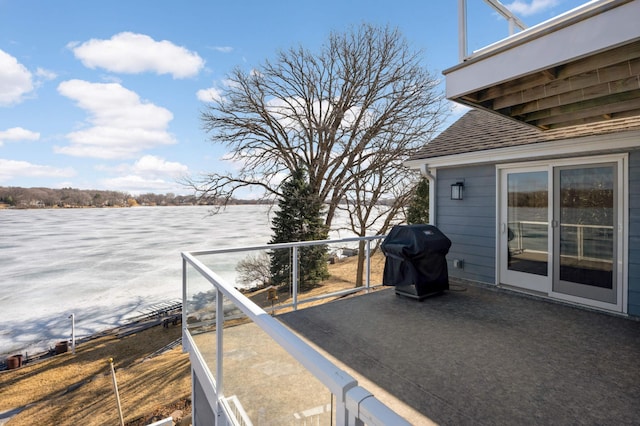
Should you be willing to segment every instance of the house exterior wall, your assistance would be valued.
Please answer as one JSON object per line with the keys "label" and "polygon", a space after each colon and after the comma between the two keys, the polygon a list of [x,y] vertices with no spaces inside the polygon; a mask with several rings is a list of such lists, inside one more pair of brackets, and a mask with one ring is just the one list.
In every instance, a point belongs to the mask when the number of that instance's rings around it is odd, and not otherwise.
{"label": "house exterior wall", "polygon": [[[449,276],[485,283],[495,284],[496,214],[496,172],[494,164],[456,168],[438,169],[436,182],[436,226],[453,242],[447,257]],[[459,181],[464,181],[463,200],[450,200],[451,185]],[[454,268],[453,259],[463,260],[462,268]]]}
{"label": "house exterior wall", "polygon": [[192,371],[192,381],[193,385],[192,390],[193,393],[192,398],[192,402],[193,410],[192,408],[193,417],[192,421],[194,426],[205,425],[216,425],[216,416],[206,397],[205,392],[201,385],[196,373]]}
{"label": "house exterior wall", "polygon": [[632,151],[629,156],[629,224],[628,274],[628,315],[640,316],[640,151]]}
{"label": "house exterior wall", "polygon": [[[495,164],[437,169],[436,226],[451,239],[452,245],[447,258],[450,276],[486,283],[495,284],[496,269],[496,175]],[[628,288],[627,311],[629,315],[640,316],[640,151],[631,151],[629,155],[628,184],[629,205],[628,220]],[[450,185],[459,181],[464,181],[464,193],[463,200],[450,200]],[[454,259],[463,260],[463,268],[454,268]]]}

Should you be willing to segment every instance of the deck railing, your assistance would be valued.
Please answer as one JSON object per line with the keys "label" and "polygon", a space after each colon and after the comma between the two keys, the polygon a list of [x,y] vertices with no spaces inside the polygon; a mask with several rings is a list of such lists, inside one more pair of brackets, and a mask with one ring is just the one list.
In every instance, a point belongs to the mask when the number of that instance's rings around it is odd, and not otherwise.
{"label": "deck railing", "polygon": [[[607,225],[573,224],[569,223],[559,223],[562,232],[561,249],[562,257],[571,259],[603,262],[612,263],[614,241],[613,226]],[[508,227],[513,234],[513,238],[508,248],[516,253],[527,252],[547,254],[548,250],[548,222],[536,221],[510,221]]]}
{"label": "deck railing", "polygon": [[[193,393],[194,426],[209,413],[216,418],[205,420],[219,425],[276,424],[302,424],[371,425],[406,425],[410,424],[365,389],[359,386],[356,380],[292,332],[279,321],[215,273],[206,263],[210,256],[223,256],[245,252],[291,250],[293,259],[298,259],[298,252],[305,247],[316,245],[327,246],[365,242],[365,279],[362,287],[321,296],[331,297],[355,291],[367,291],[372,287],[370,277],[371,243],[384,237],[364,237],[347,239],[292,243],[183,253],[183,344],[190,355],[194,380]],[[291,308],[296,309],[301,302],[299,297],[297,261],[292,263]]]}

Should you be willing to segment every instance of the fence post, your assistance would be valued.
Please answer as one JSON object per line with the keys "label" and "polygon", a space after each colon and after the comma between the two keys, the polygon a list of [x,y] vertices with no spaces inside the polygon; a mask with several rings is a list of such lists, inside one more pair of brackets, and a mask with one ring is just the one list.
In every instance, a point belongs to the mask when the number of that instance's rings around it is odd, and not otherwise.
{"label": "fence post", "polygon": [[113,358],[109,358],[109,362],[112,376],[112,378],[116,400],[120,423],[121,426],[125,425],[123,417],[123,413],[122,411],[117,382],[115,371],[113,363]]}
{"label": "fence post", "polygon": [[71,340],[72,354],[75,354],[76,339],[75,338],[75,316],[73,312],[69,317],[71,319],[72,325]]}

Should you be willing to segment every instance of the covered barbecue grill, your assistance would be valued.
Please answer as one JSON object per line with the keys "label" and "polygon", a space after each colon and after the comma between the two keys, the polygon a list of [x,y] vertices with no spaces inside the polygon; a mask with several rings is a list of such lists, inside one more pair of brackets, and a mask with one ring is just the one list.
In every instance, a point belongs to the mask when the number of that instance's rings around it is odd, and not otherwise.
{"label": "covered barbecue grill", "polygon": [[425,297],[445,291],[449,288],[446,257],[452,242],[435,226],[423,224],[416,224],[412,225],[395,225],[382,243],[381,248],[386,257],[383,275],[383,285],[395,286],[396,294],[404,295],[421,300]]}

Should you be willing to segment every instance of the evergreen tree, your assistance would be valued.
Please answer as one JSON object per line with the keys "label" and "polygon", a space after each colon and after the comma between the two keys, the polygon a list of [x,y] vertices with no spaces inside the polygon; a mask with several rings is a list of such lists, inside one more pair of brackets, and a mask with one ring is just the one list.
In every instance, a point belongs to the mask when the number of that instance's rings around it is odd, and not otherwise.
{"label": "evergreen tree", "polygon": [[[328,228],[324,225],[322,201],[312,191],[308,181],[306,171],[302,168],[297,168],[290,177],[285,180],[282,185],[282,195],[279,201],[279,209],[275,214],[271,224],[274,235],[270,243],[279,243],[328,239]],[[300,290],[310,289],[329,276],[327,264],[327,249],[326,244],[308,247],[302,247],[298,249],[299,275]],[[292,250],[279,249],[270,251],[271,261],[271,284],[277,286],[291,283],[292,269]]]}
{"label": "evergreen tree", "polygon": [[408,224],[429,224],[429,181],[423,176],[416,186],[414,195],[407,210],[406,218]]}

